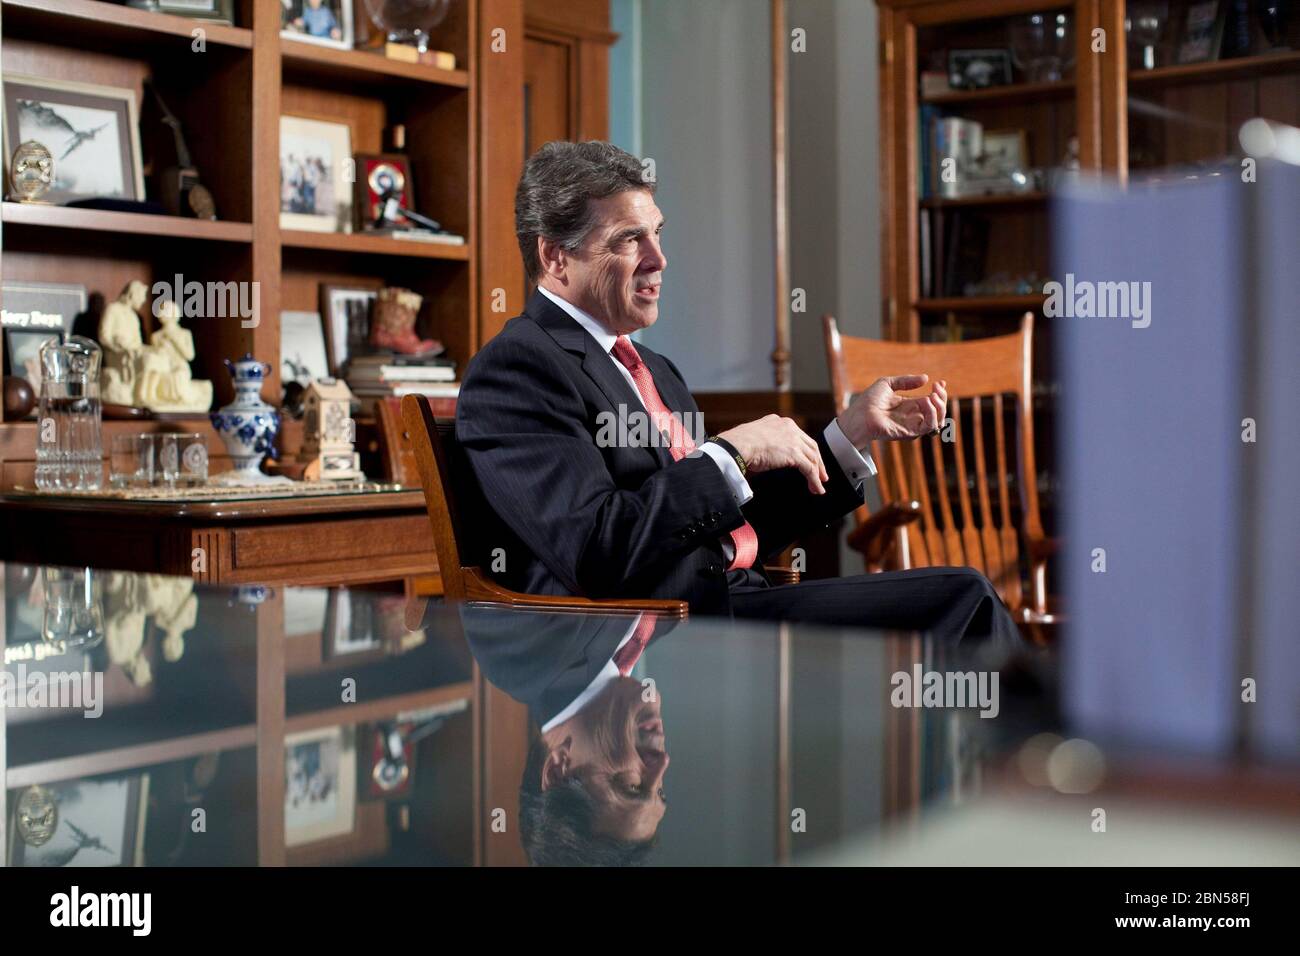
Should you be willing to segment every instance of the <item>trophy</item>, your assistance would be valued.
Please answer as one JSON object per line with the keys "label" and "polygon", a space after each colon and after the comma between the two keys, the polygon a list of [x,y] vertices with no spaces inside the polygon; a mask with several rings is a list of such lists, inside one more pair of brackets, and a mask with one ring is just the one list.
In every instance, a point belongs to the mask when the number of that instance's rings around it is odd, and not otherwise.
{"label": "trophy", "polygon": [[171,215],[188,215],[200,219],[213,220],[217,218],[214,201],[210,192],[201,182],[197,169],[193,164],[184,138],[179,119],[169,110],[154,84],[146,79],[146,84],[152,92],[162,118],[162,122],[173,131],[177,165],[163,169],[160,175],[160,190],[163,203]]}
{"label": "trophy", "polygon": [[52,187],[54,176],[54,161],[50,150],[42,144],[33,140],[29,140],[19,145],[13,154],[10,164],[10,176],[11,198],[21,202],[43,202],[42,198]]}
{"label": "trophy", "polygon": [[370,19],[385,36],[385,54],[391,58],[422,63],[430,53],[432,64],[442,68],[454,68],[454,56],[429,49],[430,31],[444,20],[450,8],[451,0],[363,0]]}

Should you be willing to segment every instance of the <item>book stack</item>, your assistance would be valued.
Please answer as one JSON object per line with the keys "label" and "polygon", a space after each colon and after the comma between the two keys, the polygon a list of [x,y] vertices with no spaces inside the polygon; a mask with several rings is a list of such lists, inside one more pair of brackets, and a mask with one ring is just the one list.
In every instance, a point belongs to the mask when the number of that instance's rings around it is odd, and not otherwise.
{"label": "book stack", "polygon": [[349,362],[346,379],[355,397],[361,404],[361,415],[374,415],[376,402],[386,398],[400,398],[410,394],[425,395],[429,399],[434,415],[440,417],[455,417],[455,403],[459,388],[454,360],[433,353],[413,356],[390,353],[354,356]]}

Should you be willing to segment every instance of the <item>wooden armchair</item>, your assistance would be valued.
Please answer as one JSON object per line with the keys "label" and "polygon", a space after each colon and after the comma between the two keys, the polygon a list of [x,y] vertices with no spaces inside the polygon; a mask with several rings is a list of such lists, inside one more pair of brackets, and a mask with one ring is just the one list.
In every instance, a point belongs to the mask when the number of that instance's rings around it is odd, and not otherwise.
{"label": "wooden armchair", "polygon": [[571,596],[529,595],[498,586],[478,565],[464,563],[462,553],[469,555],[470,549],[462,547],[475,527],[484,527],[489,507],[474,479],[470,465],[456,439],[453,420],[435,418],[425,396],[411,395],[402,398],[401,409],[406,433],[412,445],[430,520],[445,594],[449,599],[502,605],[539,610],[584,611],[607,614],[653,614],[672,619],[685,619],[688,614],[687,602],[674,600],[626,599],[597,600]]}
{"label": "wooden armchair", "polygon": [[871,451],[878,468],[877,479],[883,506],[873,513],[862,507],[848,544],[863,554],[868,572],[945,565],[974,567],[985,573],[1019,622],[1041,639],[1040,627],[1059,621],[1046,592],[1046,561],[1057,545],[1043,534],[1037,493],[1031,397],[1032,313],[1023,315],[1018,333],[959,343],[926,344],[877,341],[840,335],[834,317],[823,316],[826,351],[837,413],[847,407],[852,395],[882,377],[916,371],[947,381],[951,432],[912,442],[873,442]]}

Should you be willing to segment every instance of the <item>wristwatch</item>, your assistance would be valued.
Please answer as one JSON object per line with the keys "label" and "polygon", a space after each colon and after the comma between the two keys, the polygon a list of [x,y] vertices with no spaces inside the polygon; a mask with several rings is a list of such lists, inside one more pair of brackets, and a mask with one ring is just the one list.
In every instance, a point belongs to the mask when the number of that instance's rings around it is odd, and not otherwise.
{"label": "wristwatch", "polygon": [[735,447],[728,441],[716,436],[709,436],[705,440],[717,444],[727,452],[735,462],[743,478],[747,471],[747,463],[743,457]]}

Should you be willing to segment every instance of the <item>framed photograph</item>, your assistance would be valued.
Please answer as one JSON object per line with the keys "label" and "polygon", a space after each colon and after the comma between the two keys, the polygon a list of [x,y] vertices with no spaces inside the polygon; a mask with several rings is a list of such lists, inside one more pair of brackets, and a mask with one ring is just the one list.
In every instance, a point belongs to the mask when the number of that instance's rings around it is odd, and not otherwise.
{"label": "framed photograph", "polygon": [[1022,129],[1002,129],[1000,130],[985,130],[982,139],[982,151],[986,167],[1002,172],[1009,172],[1015,170],[1025,170],[1029,168],[1029,161],[1026,132]]}
{"label": "framed photograph", "polygon": [[375,632],[373,617],[373,601],[363,599],[353,602],[351,592],[345,588],[332,588],[330,594],[323,633],[323,658],[329,659],[383,649],[383,642]]}
{"label": "framed photograph", "polygon": [[110,867],[143,865],[145,824],[148,802],[149,774],[134,773],[105,778],[68,781],[23,789],[12,799],[9,826],[10,865],[26,867]]}
{"label": "framed photograph", "polygon": [[127,5],[140,9],[228,24],[233,24],[233,0],[128,0]]}
{"label": "framed photograph", "polygon": [[330,371],[336,377],[343,377],[349,357],[367,349],[371,311],[382,283],[377,280],[371,285],[342,285],[322,284],[320,291],[320,308],[324,323],[326,351]]}
{"label": "framed photograph", "polygon": [[354,728],[340,726],[285,736],[285,841],[288,848],[350,833],[353,829],[356,799],[356,761]]}
{"label": "framed photograph", "polygon": [[1228,8],[1227,0],[1205,0],[1188,3],[1176,54],[1176,63],[1187,64],[1213,61],[1218,60]]}
{"label": "framed photograph", "polygon": [[350,50],[354,43],[352,0],[281,0],[281,36],[295,40]]}
{"label": "framed photograph", "polygon": [[72,331],[74,320],[87,310],[87,289],[75,284],[15,282],[0,283],[0,326],[3,330],[4,374],[19,376],[28,380],[39,395],[40,377],[39,349],[44,342],[54,338],[62,342]]}
{"label": "framed photograph", "polygon": [[301,116],[282,116],[280,134],[281,204],[281,228],[324,232],[350,232],[352,228],[352,197],[351,186],[352,160],[350,128],[347,124]]}
{"label": "framed photograph", "polygon": [[145,199],[136,99],[133,90],[13,74],[4,75],[4,121],[3,149],[7,176],[9,159],[19,144],[33,139],[46,147],[54,158],[54,181],[42,200],[57,205],[84,198],[103,197],[140,201]]}
{"label": "framed photograph", "polygon": [[281,377],[284,382],[297,381],[305,386],[312,381],[330,377],[330,370],[320,313],[313,312],[284,311],[280,317],[280,333]]}
{"label": "framed photograph", "polygon": [[958,90],[968,90],[1005,85],[1012,83],[1012,65],[1009,51],[1004,49],[973,49],[969,50],[950,50],[948,54],[948,79],[950,88]]}
{"label": "framed photograph", "polygon": [[[395,210],[399,205],[414,209],[414,187],[406,156],[392,154],[359,154],[355,157],[356,179],[354,185],[354,203],[359,227],[363,230],[381,228],[404,228],[412,225],[407,218]],[[383,217],[384,205],[395,199],[391,216]]]}

